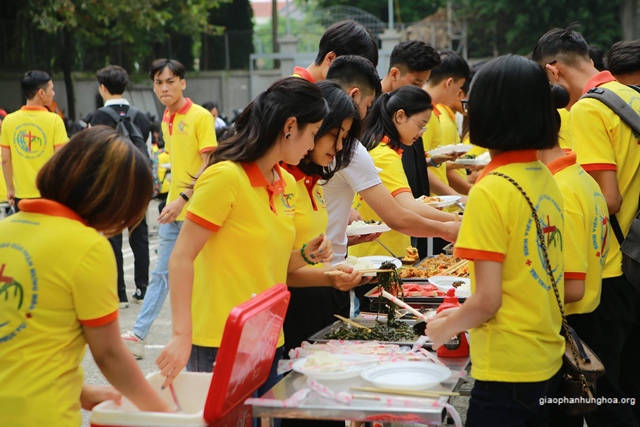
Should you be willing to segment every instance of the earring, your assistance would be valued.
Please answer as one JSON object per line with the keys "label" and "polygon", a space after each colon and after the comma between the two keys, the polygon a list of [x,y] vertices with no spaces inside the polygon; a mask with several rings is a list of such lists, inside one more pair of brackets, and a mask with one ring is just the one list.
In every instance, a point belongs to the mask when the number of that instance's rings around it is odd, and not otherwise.
{"label": "earring", "polygon": [[290,133],[286,133],[285,135],[285,139],[289,139],[291,135]]}

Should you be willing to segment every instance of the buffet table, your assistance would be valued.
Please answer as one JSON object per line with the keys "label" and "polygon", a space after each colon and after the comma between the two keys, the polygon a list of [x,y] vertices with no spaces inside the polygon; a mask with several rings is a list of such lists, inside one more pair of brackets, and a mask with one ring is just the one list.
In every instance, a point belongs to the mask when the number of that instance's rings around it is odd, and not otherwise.
{"label": "buffet table", "polygon": [[[418,422],[433,425],[440,425],[443,421],[443,404],[447,403],[449,398],[445,396],[434,399],[422,398],[424,405],[385,404],[375,400],[367,400],[355,398],[350,403],[342,403],[323,397],[312,391],[305,400],[297,407],[273,407],[253,402],[253,416],[263,419],[263,425],[273,425],[273,418],[331,420],[375,421],[384,422]],[[261,398],[269,399],[286,400],[298,391],[307,387],[307,377],[297,372],[291,372]],[[443,358],[439,359],[454,373],[453,378],[428,391],[454,391],[463,378],[458,373],[464,373],[469,361],[468,356],[459,358]],[[371,387],[372,385],[359,377],[337,381],[322,381],[323,385],[335,392],[347,391],[355,394],[360,394],[364,392],[352,390],[351,387]]]}

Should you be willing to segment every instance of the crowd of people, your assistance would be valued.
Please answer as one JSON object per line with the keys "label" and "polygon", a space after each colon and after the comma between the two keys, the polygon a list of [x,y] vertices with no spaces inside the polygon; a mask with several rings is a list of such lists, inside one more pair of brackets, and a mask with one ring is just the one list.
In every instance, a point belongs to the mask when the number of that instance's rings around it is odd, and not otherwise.
{"label": "crowd of people", "polygon": [[[103,106],[87,118],[88,127],[68,138],[61,116],[47,110],[55,95],[50,74],[29,70],[21,82],[28,103],[18,111],[1,117],[0,140],[5,196],[15,213],[0,223],[0,425],[80,425],[80,409],[123,395],[144,411],[173,411],[147,384],[133,358],[143,358],[147,337],[169,293],[173,336],[155,361],[168,387],[181,371],[212,372],[226,321],[232,308],[278,283],[287,283],[292,296],[269,378],[257,393],[262,394],[280,380],[276,364],[313,333],[332,323],[336,314],[351,317],[369,309],[365,294],[375,283],[341,262],[348,255],[378,255],[383,246],[396,255],[415,245],[421,258],[438,253],[450,242],[455,242],[455,256],[470,260],[472,294],[460,308],[442,311],[426,326],[435,349],[460,332],[469,331],[473,384],[466,426],[583,426],[584,419],[538,403],[542,397],[562,396],[560,369],[565,348],[561,309],[567,313],[569,323],[602,360],[607,372],[597,383],[597,398],[640,397],[640,374],[633,351],[640,337],[640,283],[623,273],[620,245],[640,209],[640,152],[638,136],[608,105],[582,95],[594,87],[613,92],[640,115],[640,94],[630,84],[640,85],[640,41],[617,42],[605,56],[606,71],[597,69],[585,39],[572,28],[551,30],[540,38],[530,58],[508,54],[471,68],[456,51],[437,51],[422,41],[402,41],[392,50],[387,75],[378,77],[378,43],[365,27],[349,19],[333,25],[323,34],[315,62],[274,83],[239,113],[232,126],[220,118],[219,106],[211,101],[200,106],[184,95],[187,83],[185,67],[174,59],[156,59],[148,71],[156,97],[165,108],[158,125],[123,98],[128,81],[127,70],[112,64],[96,73]],[[120,331],[117,312],[128,304],[123,268],[122,233],[127,228],[135,262],[135,299],[143,305],[131,331]],[[639,426],[638,406],[604,404],[585,418],[589,426]],[[455,151],[431,156],[432,149],[462,142],[473,145],[471,153],[491,155],[487,166],[459,167]],[[159,248],[151,274],[146,211],[153,196],[164,198],[158,217]],[[84,385],[80,366],[86,343],[112,388]],[[426,195],[456,195],[466,206],[463,218],[415,200]],[[359,220],[384,221],[393,231],[346,237],[348,223]],[[311,420],[282,420],[282,425],[332,425]],[[243,260],[251,247],[251,269]],[[136,145],[137,136],[154,144]]]}

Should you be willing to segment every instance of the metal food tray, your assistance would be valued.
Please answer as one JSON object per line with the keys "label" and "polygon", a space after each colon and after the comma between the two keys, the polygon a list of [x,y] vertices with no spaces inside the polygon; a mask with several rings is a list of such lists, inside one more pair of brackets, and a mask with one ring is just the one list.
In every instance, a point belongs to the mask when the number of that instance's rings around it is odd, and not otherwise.
{"label": "metal food tray", "polygon": [[[436,308],[444,302],[444,296],[438,297],[413,297],[405,296],[403,300],[406,303],[415,308]],[[377,287],[364,294],[370,300],[370,309],[373,311],[377,311],[386,312],[387,310],[385,303],[379,309],[379,295],[371,295],[376,291]],[[412,279],[411,281],[403,282],[404,284],[415,283]],[[466,298],[459,298],[460,303],[464,302]],[[383,301],[386,302],[387,300],[383,298]],[[419,284],[425,284],[424,283],[417,283]]]}
{"label": "metal food tray", "polygon": [[[339,320],[320,330],[308,338],[308,342],[322,343],[326,343],[330,341],[326,336],[330,333],[338,330],[343,326],[351,327],[351,326]],[[376,326],[376,319],[364,319],[356,318],[357,323],[370,328]],[[379,343],[413,347],[414,342],[405,341],[403,342],[379,341]],[[413,326],[418,321],[414,319],[397,319],[400,321],[405,323],[410,326]],[[432,348],[432,342],[428,342],[423,345],[424,349],[431,350]],[[386,315],[380,318],[383,322],[386,321]]]}

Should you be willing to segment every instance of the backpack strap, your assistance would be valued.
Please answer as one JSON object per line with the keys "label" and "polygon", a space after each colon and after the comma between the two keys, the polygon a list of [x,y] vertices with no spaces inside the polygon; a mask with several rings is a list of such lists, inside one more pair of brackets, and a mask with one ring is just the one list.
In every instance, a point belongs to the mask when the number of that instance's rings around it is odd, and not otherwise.
{"label": "backpack strap", "polygon": [[129,106],[129,108],[126,113],[125,118],[129,118],[132,124],[133,123],[134,123],[138,113],[139,113],[139,110],[132,106]]}
{"label": "backpack strap", "polygon": [[122,117],[112,108],[108,106],[104,107],[102,107],[98,110],[103,112],[106,114],[114,121],[116,125],[121,121]]}
{"label": "backpack strap", "polygon": [[[640,115],[615,93],[607,88],[597,87],[588,90],[581,98],[591,98],[596,99],[604,104],[608,107],[624,121],[638,135],[640,135]],[[640,88],[634,87],[632,88],[640,92]]]}

